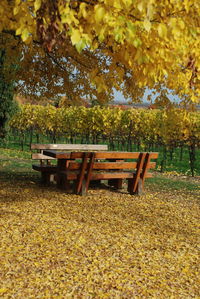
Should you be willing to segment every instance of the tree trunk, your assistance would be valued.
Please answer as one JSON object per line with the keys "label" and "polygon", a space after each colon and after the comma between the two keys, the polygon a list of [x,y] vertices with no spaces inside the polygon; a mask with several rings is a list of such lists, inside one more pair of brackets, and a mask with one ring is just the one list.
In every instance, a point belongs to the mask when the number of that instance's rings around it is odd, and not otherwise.
{"label": "tree trunk", "polygon": [[195,146],[195,142],[193,142],[189,147],[189,152],[190,162],[190,166],[192,177],[196,176],[195,175],[195,163],[196,159],[195,154],[196,156]]}

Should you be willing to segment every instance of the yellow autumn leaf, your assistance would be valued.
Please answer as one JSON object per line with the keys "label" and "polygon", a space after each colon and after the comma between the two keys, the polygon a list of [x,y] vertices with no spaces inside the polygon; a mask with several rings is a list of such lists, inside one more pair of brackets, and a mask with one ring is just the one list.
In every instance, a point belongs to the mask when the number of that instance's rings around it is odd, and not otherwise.
{"label": "yellow autumn leaf", "polygon": [[121,9],[122,8],[121,3],[121,1],[120,0],[116,0],[113,2],[113,6],[118,9]]}
{"label": "yellow autumn leaf", "polygon": [[183,30],[185,28],[185,24],[183,20],[179,20],[178,25],[179,23],[180,28]]}
{"label": "yellow autumn leaf", "polygon": [[21,27],[16,30],[16,35],[20,35],[22,32],[23,28]]}
{"label": "yellow autumn leaf", "polygon": [[151,22],[147,19],[145,19],[143,23],[143,25],[145,29],[145,30],[149,32],[151,28]]}
{"label": "yellow autumn leaf", "polygon": [[180,36],[181,34],[181,33],[180,29],[178,25],[177,25],[173,27],[172,32],[175,37],[175,38]]}
{"label": "yellow autumn leaf", "polygon": [[13,11],[14,15],[17,15],[20,9],[20,6],[16,6]]}
{"label": "yellow autumn leaf", "polygon": [[81,35],[79,30],[78,29],[74,29],[72,32],[71,36],[71,40],[73,45],[77,44],[81,39]]}
{"label": "yellow autumn leaf", "polygon": [[0,295],[6,294],[5,293],[9,290],[6,288],[0,288]]}
{"label": "yellow autumn leaf", "polygon": [[126,7],[128,7],[132,4],[132,0],[122,0]]}
{"label": "yellow autumn leaf", "polygon": [[41,0],[35,0],[34,5],[35,12],[36,12],[40,9],[41,5]]}
{"label": "yellow autumn leaf", "polygon": [[79,10],[82,16],[85,18],[87,17],[86,3],[81,3],[80,5],[80,9]]}
{"label": "yellow autumn leaf", "polygon": [[25,28],[22,32],[21,37],[24,42],[29,38],[30,34],[27,28]]}
{"label": "yellow autumn leaf", "polygon": [[167,34],[167,28],[165,24],[159,24],[158,27],[158,33],[160,37],[165,38]]}
{"label": "yellow autumn leaf", "polygon": [[143,1],[139,1],[138,5],[137,6],[138,9],[141,13],[143,9],[143,3],[144,5]]}
{"label": "yellow autumn leaf", "polygon": [[104,7],[103,7],[100,5],[96,5],[95,8],[95,18],[96,22],[101,22],[104,17],[105,13],[105,11]]}

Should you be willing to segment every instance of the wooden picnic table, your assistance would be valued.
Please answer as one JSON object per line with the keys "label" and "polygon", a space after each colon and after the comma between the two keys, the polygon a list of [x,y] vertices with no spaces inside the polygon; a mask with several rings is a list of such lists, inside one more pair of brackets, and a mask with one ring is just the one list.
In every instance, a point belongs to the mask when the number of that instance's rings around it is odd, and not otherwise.
{"label": "wooden picnic table", "polygon": [[[32,169],[40,172],[41,173],[41,177],[42,183],[47,184],[48,184],[55,179],[55,175],[57,175],[57,167],[56,165],[51,163],[52,161],[56,159],[55,156],[56,151],[68,151],[66,152],[79,151],[85,152],[94,151],[107,151],[108,149],[108,145],[104,144],[31,144],[31,150],[35,151],[36,149],[37,153],[33,152],[31,156],[32,160],[38,160],[39,162],[39,166],[38,164],[34,164],[32,165]],[[48,155],[45,155],[43,151],[48,150]],[[60,164],[64,163],[59,161],[59,165]]]}

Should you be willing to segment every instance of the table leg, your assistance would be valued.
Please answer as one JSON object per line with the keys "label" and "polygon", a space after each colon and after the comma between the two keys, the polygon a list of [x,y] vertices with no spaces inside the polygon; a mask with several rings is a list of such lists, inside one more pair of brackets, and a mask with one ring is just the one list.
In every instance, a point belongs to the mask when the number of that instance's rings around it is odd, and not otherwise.
{"label": "table leg", "polygon": [[57,186],[58,188],[63,189],[67,191],[70,189],[70,183],[67,179],[67,173],[61,173],[63,172],[61,171],[66,172],[67,169],[69,164],[69,159],[58,159],[57,166]]}

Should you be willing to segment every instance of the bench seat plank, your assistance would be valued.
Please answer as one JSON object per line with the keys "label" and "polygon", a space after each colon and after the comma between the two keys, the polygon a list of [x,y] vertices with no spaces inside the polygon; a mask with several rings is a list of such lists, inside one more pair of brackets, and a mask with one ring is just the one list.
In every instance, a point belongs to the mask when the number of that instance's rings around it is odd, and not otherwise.
{"label": "bench seat plank", "polygon": [[[101,180],[118,179],[126,179],[133,178],[134,176],[133,172],[92,172],[90,179],[93,180]],[[79,176],[79,171],[72,171],[74,172],[66,171],[62,171],[58,174],[61,175],[62,175],[66,176],[67,180],[77,180],[77,179]],[[145,176],[148,178],[152,177],[152,175],[153,174],[149,173]]]}
{"label": "bench seat plank", "polygon": [[[108,151],[110,152],[96,152],[95,155],[95,159],[120,159],[118,160],[125,159],[138,159],[140,154],[139,152],[114,152]],[[71,154],[71,158],[74,159],[83,158],[84,153],[80,152],[72,152]],[[152,151],[151,155],[151,159],[157,159],[158,157],[158,153],[153,153]]]}
{"label": "bench seat plank", "polygon": [[[120,159],[118,160],[125,159],[138,159],[140,154],[141,153],[135,152],[112,152],[108,151],[110,152],[95,152],[95,159]],[[84,152],[71,152],[71,153],[52,151],[54,150],[48,150],[46,151],[44,150],[43,154],[54,158],[61,159],[69,159],[67,158],[74,159],[82,159],[84,156]],[[158,153],[151,153],[151,159],[157,159],[158,157]],[[92,154],[90,153],[89,153],[90,155]]]}
{"label": "bench seat plank", "polygon": [[[93,167],[93,169],[97,170],[98,169],[102,170],[105,169],[110,169],[114,170],[121,169],[136,169],[137,165],[137,162],[119,162],[115,161],[117,162],[94,162]],[[69,165],[68,169],[71,170],[76,170],[80,169],[81,165],[79,162],[70,162]],[[156,162],[150,162],[147,169],[151,168],[152,169],[156,167]],[[88,166],[85,168],[88,168],[89,164],[88,162]]]}
{"label": "bench seat plank", "polygon": [[51,165],[32,165],[32,169],[34,169],[34,170],[43,172],[56,173],[57,171],[57,166]]}
{"label": "bench seat plank", "polygon": [[43,154],[41,153],[33,153],[32,155],[32,159],[35,160],[54,160],[54,158]]}

